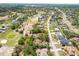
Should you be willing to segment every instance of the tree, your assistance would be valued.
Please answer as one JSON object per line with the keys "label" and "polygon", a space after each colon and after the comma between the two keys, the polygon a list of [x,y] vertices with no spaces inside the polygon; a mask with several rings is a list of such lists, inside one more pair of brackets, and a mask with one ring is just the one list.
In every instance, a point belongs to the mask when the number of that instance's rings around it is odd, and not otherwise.
{"label": "tree", "polygon": [[24,45],[24,41],[25,42],[23,38],[20,38],[18,42],[19,45]]}
{"label": "tree", "polygon": [[44,31],[37,27],[34,27],[32,31],[34,33],[40,33]]}
{"label": "tree", "polygon": [[24,48],[24,55],[29,55],[31,53],[29,47],[25,47],[27,48]]}
{"label": "tree", "polygon": [[47,52],[48,56],[54,56],[54,53],[49,50]]}
{"label": "tree", "polygon": [[19,27],[20,25],[21,24],[12,23],[12,27],[11,25],[12,29],[15,29]]}
{"label": "tree", "polygon": [[22,50],[22,46],[19,45],[14,48],[14,52],[11,54],[14,56],[19,56],[19,54]]}
{"label": "tree", "polygon": [[33,43],[33,37],[31,36],[32,37],[27,36],[26,39],[26,47],[24,49],[24,55],[31,55],[35,56],[36,54],[36,50],[35,52],[36,48],[35,45]]}
{"label": "tree", "polygon": [[0,49],[2,46],[2,44],[0,44]]}
{"label": "tree", "polygon": [[31,55],[36,56],[36,52],[34,48],[32,47],[34,46],[26,46],[28,47],[24,48],[24,55]]}
{"label": "tree", "polygon": [[13,51],[12,56],[18,56],[18,55],[15,51],[14,53]]}
{"label": "tree", "polygon": [[48,34],[44,33],[41,33],[38,38],[42,40],[43,41],[49,42]]}
{"label": "tree", "polygon": [[45,41],[49,42],[48,34],[46,33],[44,34],[45,40]]}

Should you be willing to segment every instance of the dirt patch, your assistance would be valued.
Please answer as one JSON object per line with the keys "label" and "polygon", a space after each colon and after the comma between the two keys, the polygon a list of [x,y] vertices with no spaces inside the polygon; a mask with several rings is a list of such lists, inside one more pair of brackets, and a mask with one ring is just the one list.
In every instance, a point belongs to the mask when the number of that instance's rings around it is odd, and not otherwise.
{"label": "dirt patch", "polygon": [[13,47],[3,46],[0,48],[0,56],[11,56],[13,51]]}
{"label": "dirt patch", "polygon": [[7,40],[5,39],[3,39],[1,40],[0,41],[1,44],[6,44],[7,42]]}

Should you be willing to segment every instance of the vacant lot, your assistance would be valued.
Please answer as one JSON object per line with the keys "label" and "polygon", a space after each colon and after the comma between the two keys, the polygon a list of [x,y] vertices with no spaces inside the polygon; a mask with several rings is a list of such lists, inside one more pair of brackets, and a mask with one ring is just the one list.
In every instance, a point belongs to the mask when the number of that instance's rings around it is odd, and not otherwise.
{"label": "vacant lot", "polygon": [[0,40],[5,39],[7,40],[7,43],[5,43],[9,46],[15,46],[20,38],[21,38],[21,34],[18,33],[10,29],[8,30],[7,30],[4,32],[0,33]]}

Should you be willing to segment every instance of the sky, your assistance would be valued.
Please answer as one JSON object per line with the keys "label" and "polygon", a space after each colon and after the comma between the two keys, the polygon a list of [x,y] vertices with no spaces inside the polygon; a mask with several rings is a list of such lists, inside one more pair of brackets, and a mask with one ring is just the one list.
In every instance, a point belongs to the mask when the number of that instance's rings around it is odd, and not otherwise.
{"label": "sky", "polygon": [[79,0],[0,0],[0,3],[44,3],[57,4],[79,4]]}

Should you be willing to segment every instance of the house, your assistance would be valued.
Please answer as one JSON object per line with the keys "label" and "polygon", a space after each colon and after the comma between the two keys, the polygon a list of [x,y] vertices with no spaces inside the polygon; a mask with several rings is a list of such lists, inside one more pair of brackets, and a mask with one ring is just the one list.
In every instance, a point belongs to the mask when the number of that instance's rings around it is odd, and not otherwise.
{"label": "house", "polygon": [[37,56],[48,56],[47,51],[47,49],[45,48],[43,49],[38,49],[36,50]]}
{"label": "house", "polygon": [[0,32],[4,32],[2,31],[6,30],[10,28],[7,26],[2,26],[4,27],[0,27]]}
{"label": "house", "polygon": [[20,24],[20,21],[14,20],[13,19],[12,23],[19,24]]}
{"label": "house", "polygon": [[72,46],[68,46],[66,47],[65,48],[66,52],[71,56],[75,56],[75,48]]}
{"label": "house", "polygon": [[24,28],[23,35],[25,37],[27,33],[29,35],[30,34],[32,29],[33,29],[33,24],[31,24],[26,22],[25,21],[22,25],[23,30]]}
{"label": "house", "polygon": [[0,30],[0,33],[4,31],[2,30]]}
{"label": "house", "polygon": [[57,32],[60,30],[57,28],[54,29],[56,33]]}
{"label": "house", "polygon": [[69,40],[68,40],[65,38],[64,38],[60,40],[60,42],[64,47],[64,45],[68,45],[69,44]]}
{"label": "house", "polygon": [[63,34],[59,32],[58,35],[60,42],[63,46],[66,45],[68,45],[70,41],[66,38],[65,38]]}

